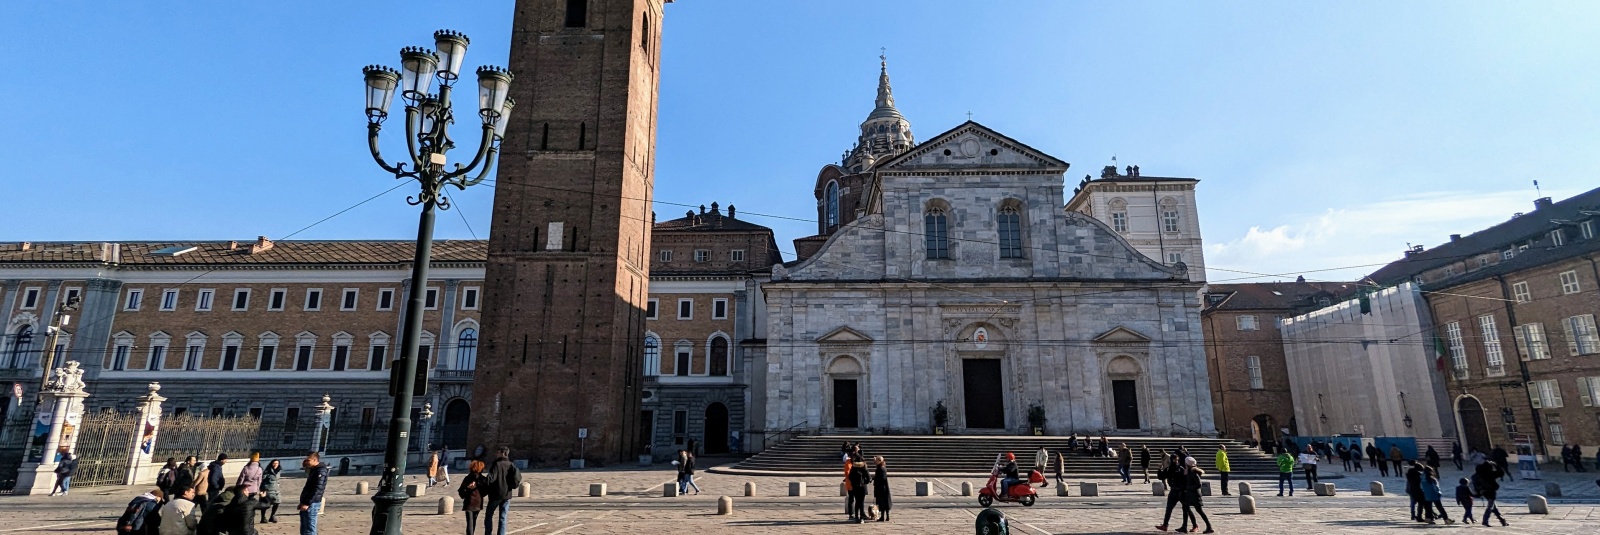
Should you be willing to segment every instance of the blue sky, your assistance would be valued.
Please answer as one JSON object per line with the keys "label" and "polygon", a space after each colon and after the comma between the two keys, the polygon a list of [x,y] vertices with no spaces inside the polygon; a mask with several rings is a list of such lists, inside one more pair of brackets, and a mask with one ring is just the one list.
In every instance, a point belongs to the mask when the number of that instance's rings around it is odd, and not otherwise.
{"label": "blue sky", "polygon": [[[1535,179],[1556,199],[1600,185],[1600,45],[1600,4],[1589,2],[1341,2],[1147,2],[767,1],[683,0],[666,7],[656,198],[668,202],[737,204],[742,217],[777,229],[780,245],[814,231],[813,224],[755,214],[814,217],[811,185],[818,169],[850,146],[872,103],[880,47],[886,47],[897,101],[921,140],[973,119],[1072,163],[1069,184],[1117,158],[1149,175],[1200,177],[1200,215],[1213,280],[1240,277],[1240,272],[1287,273],[1391,261],[1410,243],[1433,245],[1531,209]],[[429,44],[432,30],[451,27],[473,37],[466,65],[506,64],[513,2],[496,2],[4,3],[0,9],[14,52],[9,58],[10,82],[0,87],[9,117],[0,132],[11,200],[0,212],[0,240],[250,239],[260,234],[280,239],[394,185],[372,162],[364,146],[360,68],[371,63],[396,64],[400,46]],[[298,239],[404,239],[414,235],[415,213],[398,190],[293,236]],[[439,217],[438,238],[487,237],[493,188],[481,187],[455,196],[459,211]],[[1354,277],[1373,267],[1317,272],[1312,279]],[[684,209],[660,204],[662,217]]]}

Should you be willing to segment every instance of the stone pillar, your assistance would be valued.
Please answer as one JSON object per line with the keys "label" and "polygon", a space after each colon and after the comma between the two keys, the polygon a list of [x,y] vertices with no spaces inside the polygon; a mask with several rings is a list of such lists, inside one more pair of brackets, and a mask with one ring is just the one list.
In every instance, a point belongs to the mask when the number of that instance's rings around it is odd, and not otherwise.
{"label": "stone pillar", "polygon": [[18,478],[14,492],[18,494],[48,494],[54,485],[54,471],[58,463],[56,454],[61,451],[73,452],[76,442],[84,408],[83,401],[90,395],[84,389],[82,378],[83,372],[76,361],[69,361],[64,368],[54,370],[55,378],[48,383],[42,394],[42,399],[29,436],[23,464],[19,467]]}
{"label": "stone pillar", "polygon": [[153,481],[157,468],[152,463],[152,454],[155,447],[162,415],[162,402],[167,399],[157,393],[161,387],[156,381],[148,384],[148,393],[138,399],[140,416],[136,433],[140,437],[130,450],[129,455],[128,473],[124,485],[137,485],[147,478]]}
{"label": "stone pillar", "polygon": [[320,404],[315,407],[318,420],[313,436],[313,449],[320,453],[325,454],[326,450],[326,444],[331,423],[331,417],[335,407],[330,404],[331,398],[327,393],[322,398]]}
{"label": "stone pillar", "polygon": [[434,416],[431,406],[431,402],[424,404],[420,412],[418,421],[420,425],[420,442],[422,445],[421,451],[424,464],[428,456],[435,448],[431,441],[432,437],[432,420]]}

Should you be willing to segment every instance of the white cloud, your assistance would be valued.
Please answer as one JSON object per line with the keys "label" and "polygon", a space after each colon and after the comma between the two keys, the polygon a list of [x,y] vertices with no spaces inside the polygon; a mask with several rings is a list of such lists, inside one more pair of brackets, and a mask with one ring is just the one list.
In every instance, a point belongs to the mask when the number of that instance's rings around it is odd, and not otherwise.
{"label": "white cloud", "polygon": [[[1497,192],[1431,192],[1394,197],[1360,205],[1324,209],[1318,212],[1289,215],[1280,221],[1252,225],[1241,234],[1225,232],[1221,241],[1214,230],[1206,247],[1208,279],[1214,282],[1248,277],[1256,281],[1291,280],[1302,273],[1310,280],[1351,280],[1376,270],[1380,265],[1400,258],[1407,244],[1433,246],[1448,240],[1448,234],[1470,234],[1509,219],[1515,212],[1529,212],[1533,207],[1527,191],[1520,190]],[[1565,192],[1551,192],[1554,199],[1565,198]]]}

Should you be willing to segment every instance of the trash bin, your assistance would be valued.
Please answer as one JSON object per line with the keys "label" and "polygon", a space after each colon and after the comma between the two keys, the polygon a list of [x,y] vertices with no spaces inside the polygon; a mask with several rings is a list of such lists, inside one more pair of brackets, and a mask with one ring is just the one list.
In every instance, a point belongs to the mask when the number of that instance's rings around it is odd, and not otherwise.
{"label": "trash bin", "polygon": [[349,470],[351,463],[349,457],[343,457],[340,461],[337,475],[342,476],[348,475]]}

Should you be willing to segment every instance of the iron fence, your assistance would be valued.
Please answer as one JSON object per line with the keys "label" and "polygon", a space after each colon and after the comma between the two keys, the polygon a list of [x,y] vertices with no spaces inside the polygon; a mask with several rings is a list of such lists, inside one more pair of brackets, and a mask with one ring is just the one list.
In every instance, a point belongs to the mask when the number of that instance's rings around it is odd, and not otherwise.
{"label": "iron fence", "polygon": [[161,423],[159,436],[151,456],[158,462],[170,457],[180,460],[192,455],[202,460],[211,459],[222,453],[227,453],[230,458],[241,458],[256,450],[261,423],[259,419],[247,416],[235,417],[206,417],[182,415],[165,418]]}
{"label": "iron fence", "polygon": [[17,481],[18,472],[23,459],[33,420],[32,416],[16,415],[17,417],[5,420],[0,426],[0,494],[8,494],[13,490]]}
{"label": "iron fence", "polygon": [[73,431],[78,436],[74,449],[77,460],[77,468],[72,479],[74,486],[120,485],[125,483],[129,467],[129,458],[140,430],[142,421],[137,413],[102,412],[84,415],[80,423]]}

